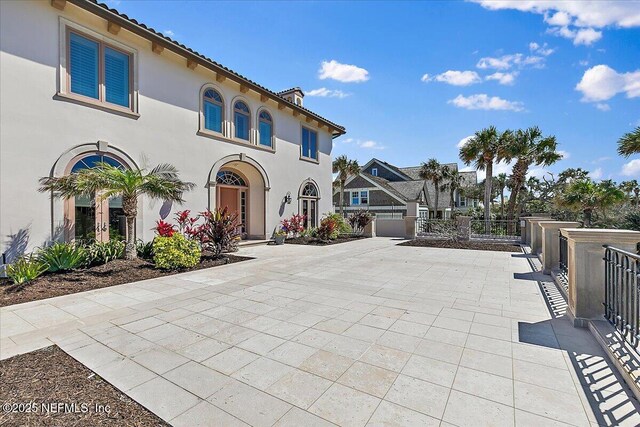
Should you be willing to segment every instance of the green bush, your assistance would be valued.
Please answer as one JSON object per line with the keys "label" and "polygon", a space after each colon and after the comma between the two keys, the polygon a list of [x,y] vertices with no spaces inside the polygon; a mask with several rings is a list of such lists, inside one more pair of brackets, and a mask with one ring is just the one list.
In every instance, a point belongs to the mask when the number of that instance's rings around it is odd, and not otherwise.
{"label": "green bush", "polygon": [[336,239],[338,235],[343,234],[348,234],[352,233],[352,228],[344,217],[338,213],[328,213],[324,215],[324,219],[328,219],[334,222],[336,227],[332,239]]}
{"label": "green bush", "polygon": [[320,225],[317,229],[317,237],[322,240],[326,241],[336,239],[339,234],[338,230],[339,228],[338,221],[331,215],[322,219]]}
{"label": "green bush", "polygon": [[14,262],[6,267],[7,276],[13,281],[13,283],[18,285],[27,283],[37,278],[47,270],[49,266],[37,257],[33,255],[23,256],[19,258]]}
{"label": "green bush", "polygon": [[180,233],[176,233],[169,237],[158,236],[154,239],[153,246],[153,257],[156,268],[167,269],[174,269],[195,267],[199,262],[201,255],[201,250],[197,241],[189,240]]}
{"label": "green bush", "polygon": [[48,272],[68,271],[87,265],[88,260],[88,252],[84,247],[71,243],[56,243],[51,246],[44,248],[39,252],[38,257],[42,262],[48,265]]}
{"label": "green bush", "polygon": [[124,257],[125,243],[119,240],[114,239],[107,242],[95,242],[86,247],[89,254],[89,264],[103,264]]}
{"label": "green bush", "polygon": [[137,253],[138,257],[147,260],[152,260],[153,258],[153,241],[150,241],[146,243],[139,239],[136,245]]}

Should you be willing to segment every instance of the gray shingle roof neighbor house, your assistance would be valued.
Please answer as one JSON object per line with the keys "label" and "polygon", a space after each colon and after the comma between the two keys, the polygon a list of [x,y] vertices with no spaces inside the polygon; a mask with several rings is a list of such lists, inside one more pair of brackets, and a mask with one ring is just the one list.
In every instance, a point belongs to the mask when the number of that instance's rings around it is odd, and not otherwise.
{"label": "gray shingle roof neighbor house", "polygon": [[[419,201],[420,209],[426,211],[436,211],[435,202],[436,188],[432,182],[420,178],[420,166],[398,167],[387,162],[374,158],[362,166],[360,175],[349,179],[345,186],[345,193],[343,201],[347,210],[366,208],[371,211],[384,213],[389,212],[390,208],[395,212],[399,210],[406,210],[406,203]],[[438,203],[437,210],[443,214],[451,209],[450,195],[448,191],[438,191]],[[477,175],[475,171],[461,171],[465,185],[471,186],[477,182]],[[334,204],[339,204],[339,189],[337,186],[334,193]],[[458,165],[454,163],[445,163],[443,164],[458,171]],[[455,200],[457,204],[460,198],[456,193]],[[463,207],[469,206],[466,202]]]}

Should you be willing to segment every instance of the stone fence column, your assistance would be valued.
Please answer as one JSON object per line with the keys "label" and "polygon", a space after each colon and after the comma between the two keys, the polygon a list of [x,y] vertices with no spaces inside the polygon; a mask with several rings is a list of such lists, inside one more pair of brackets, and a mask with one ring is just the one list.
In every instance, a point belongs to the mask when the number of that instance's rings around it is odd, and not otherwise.
{"label": "stone fence column", "polygon": [[366,226],[365,226],[363,234],[366,237],[376,237],[376,219],[375,214],[372,218],[371,222]]}
{"label": "stone fence column", "polygon": [[407,212],[404,219],[405,223],[405,237],[408,239],[415,239],[417,235],[416,221],[418,217],[419,209],[419,202],[407,202]]}
{"label": "stone fence column", "polygon": [[456,217],[457,223],[458,235],[458,239],[462,241],[468,241],[470,238],[470,226],[471,216],[463,216],[461,215]]}
{"label": "stone fence column", "polygon": [[542,249],[542,240],[541,229],[538,224],[543,221],[552,221],[552,219],[547,217],[548,218],[533,218],[529,219],[528,224],[528,232],[530,236],[530,245],[532,254],[537,254],[541,253]]}
{"label": "stone fence column", "polygon": [[604,296],[605,284],[604,263],[603,259],[605,251],[602,245],[609,245],[624,250],[635,253],[637,244],[640,240],[640,231],[602,229],[561,228],[561,233],[568,239],[568,306],[567,315],[575,326],[587,327],[588,320],[602,320],[604,313]]}
{"label": "stone fence column", "polygon": [[[529,225],[530,220],[535,219],[540,217],[522,217],[520,218],[521,222],[521,228],[522,242],[527,245],[531,245],[531,236],[530,223]],[[549,220],[551,219],[547,218],[545,219]]]}
{"label": "stone fence column", "polygon": [[581,224],[577,222],[561,221],[540,221],[537,226],[541,228],[541,253],[543,269],[545,274],[550,274],[551,271],[559,268],[559,232],[560,228],[577,228]]}

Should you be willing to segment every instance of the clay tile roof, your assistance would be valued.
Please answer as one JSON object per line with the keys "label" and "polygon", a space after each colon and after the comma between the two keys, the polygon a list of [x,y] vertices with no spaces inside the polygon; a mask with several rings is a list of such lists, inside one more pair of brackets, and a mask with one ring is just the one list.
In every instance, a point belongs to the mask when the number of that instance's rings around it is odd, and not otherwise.
{"label": "clay tile roof", "polygon": [[200,64],[238,83],[248,86],[255,91],[275,99],[290,108],[301,112],[334,129],[334,134],[341,135],[347,133],[345,128],[307,109],[287,100],[277,93],[220,64],[205,56],[136,20],[96,0],[67,0],[71,3],[107,20],[112,21],[124,28],[146,39],[157,42],[162,46],[182,56],[192,56],[198,59]]}

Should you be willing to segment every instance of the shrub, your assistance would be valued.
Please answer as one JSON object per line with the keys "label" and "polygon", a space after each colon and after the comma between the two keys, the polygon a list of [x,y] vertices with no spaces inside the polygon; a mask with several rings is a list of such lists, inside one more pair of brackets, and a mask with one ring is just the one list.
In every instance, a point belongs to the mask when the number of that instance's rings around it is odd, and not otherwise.
{"label": "shrub", "polygon": [[305,215],[295,214],[290,218],[282,220],[281,225],[282,223],[282,230],[288,234],[292,234],[296,236],[304,231],[304,224],[306,217]]}
{"label": "shrub", "polygon": [[19,285],[27,283],[37,278],[47,270],[49,266],[37,257],[32,255],[27,256],[23,256],[19,258],[11,264],[7,266],[6,271],[7,275],[13,282],[15,284]]}
{"label": "shrub", "polygon": [[327,216],[321,220],[320,226],[317,229],[317,237],[322,240],[332,240],[337,238],[339,234],[338,223],[335,218],[331,216]]}
{"label": "shrub", "polygon": [[87,249],[89,256],[89,264],[103,264],[124,257],[125,243],[118,240],[110,240],[107,242],[95,242],[89,245]]}
{"label": "shrub", "polygon": [[48,265],[48,272],[68,271],[87,265],[89,258],[87,250],[82,246],[71,243],[56,243],[39,251],[38,257],[42,262]]}
{"label": "shrub", "polygon": [[352,229],[343,216],[338,213],[327,213],[324,218],[331,218],[336,224],[336,237],[340,234],[348,234],[352,232]]}
{"label": "shrub", "polygon": [[208,210],[199,214],[204,221],[201,225],[197,226],[193,235],[200,241],[202,248],[211,252],[217,256],[224,252],[231,252],[237,250],[237,244],[240,239],[241,235],[239,218],[237,213],[230,214],[225,206],[224,208],[219,208],[212,212]]}
{"label": "shrub", "polygon": [[143,258],[141,259],[149,260],[153,259],[153,241],[152,241],[145,243],[141,240],[138,240],[136,247],[137,249],[137,253],[138,257]]}
{"label": "shrub", "polygon": [[179,233],[175,233],[170,237],[159,236],[154,239],[153,244],[153,258],[156,268],[167,269],[177,269],[194,267],[199,263],[201,255],[201,249],[196,241],[187,239],[185,236]]}
{"label": "shrub", "polygon": [[349,216],[348,221],[353,231],[359,234],[363,233],[365,228],[372,220],[372,216],[369,211],[363,210],[358,210]]}

